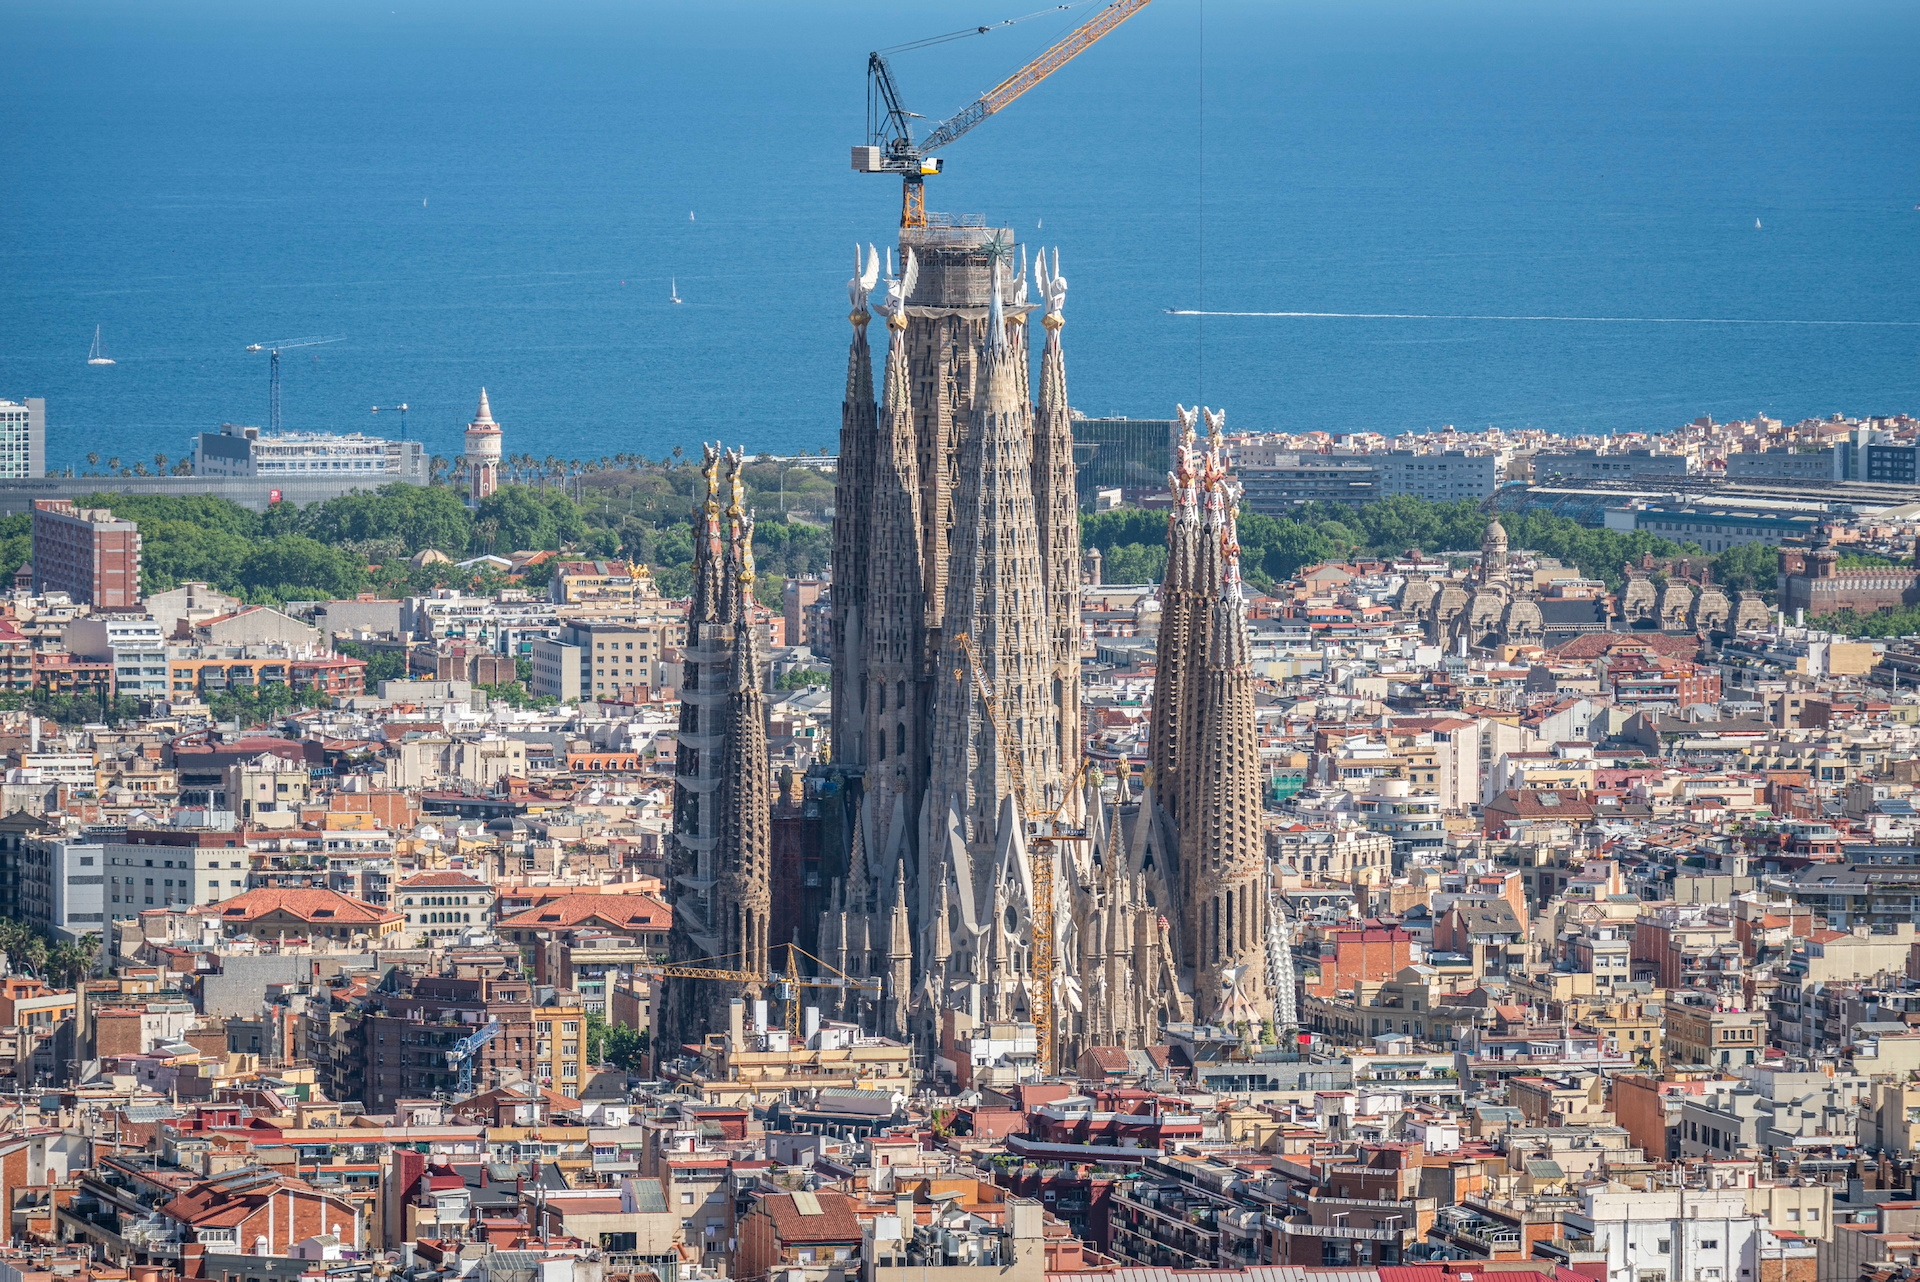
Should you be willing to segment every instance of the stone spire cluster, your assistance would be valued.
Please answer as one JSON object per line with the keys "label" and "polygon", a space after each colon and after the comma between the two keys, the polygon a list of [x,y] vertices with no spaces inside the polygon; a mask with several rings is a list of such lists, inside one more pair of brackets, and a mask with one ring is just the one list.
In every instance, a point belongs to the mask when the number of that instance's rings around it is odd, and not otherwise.
{"label": "stone spire cluster", "polygon": [[[851,284],[854,332],[843,415],[833,592],[833,767],[843,804],[846,861],[821,924],[821,956],[849,973],[884,980],[877,1013],[889,1031],[931,1041],[948,1009],[976,1019],[1029,1017],[1034,1008],[1032,816],[1083,820],[1086,803],[1072,784],[1080,763],[1078,506],[1061,332],[1067,287],[1055,264],[1039,268],[1044,333],[1037,407],[1031,392],[1028,273],[1014,264],[1009,232],[949,224],[903,231],[897,273],[887,272],[885,383],[876,406],[866,329],[878,260],[869,255]],[[1056,914],[1056,998],[1078,991],[1080,919],[1074,909],[1086,841],[1061,857]]]}
{"label": "stone spire cluster", "polygon": [[[695,565],[683,670],[673,826],[669,851],[674,912],[669,944],[670,959],[765,975],[769,960],[771,814],[774,800],[766,734],[766,661],[753,618],[753,517],[743,508],[742,456],[708,446],[702,466],[705,499],[694,515]],[[750,995],[754,985],[671,979],[663,988],[659,1029],[675,1043],[699,1040],[709,1030],[726,1027],[726,1011],[732,998]]]}
{"label": "stone spire cluster", "polygon": [[[1155,798],[1174,834],[1177,955],[1201,1020],[1240,1025],[1257,1024],[1270,1017],[1268,889],[1251,657],[1237,535],[1238,489],[1224,465],[1224,414],[1181,408],[1184,436],[1170,480],[1175,504],[1168,535],[1169,558],[1162,593],[1162,624],[1156,651],[1156,686],[1150,726]],[[1209,432],[1204,453],[1196,444],[1194,426],[1203,415]]]}

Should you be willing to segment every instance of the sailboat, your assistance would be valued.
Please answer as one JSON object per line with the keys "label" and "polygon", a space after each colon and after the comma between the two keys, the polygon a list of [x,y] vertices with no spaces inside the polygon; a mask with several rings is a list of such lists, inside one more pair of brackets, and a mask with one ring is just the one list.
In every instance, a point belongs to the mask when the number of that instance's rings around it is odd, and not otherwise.
{"label": "sailboat", "polygon": [[670,278],[670,290],[671,302],[676,305],[682,304],[684,300],[677,294],[677,280]]}
{"label": "sailboat", "polygon": [[1760,218],[1756,217],[1755,222],[1755,230],[1762,230],[1762,222]]}
{"label": "sailboat", "polygon": [[100,327],[96,325],[96,330],[87,363],[92,366],[111,366],[117,363],[104,354]]}

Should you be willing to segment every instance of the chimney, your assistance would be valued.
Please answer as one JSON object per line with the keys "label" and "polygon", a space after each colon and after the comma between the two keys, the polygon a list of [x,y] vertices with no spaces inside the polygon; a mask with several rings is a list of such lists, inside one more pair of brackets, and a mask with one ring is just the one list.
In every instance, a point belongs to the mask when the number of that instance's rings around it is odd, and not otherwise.
{"label": "chimney", "polygon": [[818,1007],[812,1006],[804,1007],[803,1018],[804,1039],[810,1044],[819,1031],[820,1023],[820,1013]]}
{"label": "chimney", "polygon": [[764,999],[755,999],[754,1004],[754,1027],[757,1034],[764,1035],[768,1029],[768,1002]]}
{"label": "chimney", "polygon": [[744,1026],[745,1020],[745,1004],[743,999],[735,998],[729,1003],[729,1024],[730,1050],[737,1051],[743,1049],[745,1040]]}

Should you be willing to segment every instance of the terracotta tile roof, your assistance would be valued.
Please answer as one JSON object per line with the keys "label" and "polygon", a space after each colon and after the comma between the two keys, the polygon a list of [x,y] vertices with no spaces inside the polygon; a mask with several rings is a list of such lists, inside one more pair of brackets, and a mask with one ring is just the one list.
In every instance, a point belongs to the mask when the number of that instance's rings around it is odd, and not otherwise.
{"label": "terracotta tile roof", "polygon": [[262,888],[246,892],[198,911],[228,923],[249,923],[281,911],[313,925],[371,926],[402,921],[402,915],[330,890],[311,888]]}
{"label": "terracotta tile roof", "polygon": [[1570,821],[1586,821],[1594,816],[1594,805],[1579,791],[1527,789],[1503,792],[1487,806],[1487,813],[1528,818],[1564,818]]}
{"label": "terracotta tile roof", "polygon": [[567,930],[590,924],[604,925],[619,930],[665,930],[671,926],[672,908],[650,894],[568,894],[502,919],[500,929],[538,930]]}
{"label": "terracotta tile roof", "polygon": [[1693,635],[1672,635],[1655,632],[1617,633],[1607,632],[1586,634],[1575,638],[1552,650],[1550,654],[1559,659],[1590,659],[1620,651],[1643,649],[1667,658],[1694,658],[1702,648],[1699,638]]}
{"label": "terracotta tile roof", "polygon": [[847,1195],[826,1190],[809,1194],[775,1194],[762,1199],[761,1208],[772,1220],[775,1232],[783,1247],[803,1243],[858,1243],[864,1232],[855,1211],[855,1201]]}
{"label": "terracotta tile roof", "polygon": [[490,886],[463,873],[450,871],[421,873],[399,884],[401,890],[435,889],[467,889],[490,890]]}

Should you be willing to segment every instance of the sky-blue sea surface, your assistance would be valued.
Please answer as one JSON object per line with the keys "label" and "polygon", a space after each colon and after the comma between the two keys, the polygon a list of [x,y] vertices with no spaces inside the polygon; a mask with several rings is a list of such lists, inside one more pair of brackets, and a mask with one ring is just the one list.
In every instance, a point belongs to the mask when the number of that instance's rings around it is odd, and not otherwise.
{"label": "sky-blue sea surface", "polygon": [[[885,243],[897,220],[898,182],[849,171],[865,126],[867,50],[1031,12],[1036,0],[523,0],[9,1],[0,19],[0,396],[48,398],[51,465],[185,456],[197,431],[267,419],[267,360],[246,345],[312,335],[345,339],[285,356],[285,423],[294,428],[399,432],[398,418],[369,408],[409,402],[411,433],[450,454],[484,384],[514,455],[658,457],[709,438],[785,454],[834,444],[845,363],[846,285],[855,241]],[[1177,401],[1225,405],[1236,428],[1400,431],[1443,425],[1615,430],[1665,428],[1695,417],[1920,411],[1920,6],[1904,0],[1638,2],[1634,0],[1157,0],[1104,43],[948,151],[930,206],[989,215],[1031,245],[1057,246],[1070,289],[1066,338],[1074,403],[1086,413],[1165,417]],[[1095,10],[1087,5],[895,58],[907,106],[937,121]],[[1539,320],[1174,316],[1168,310],[1618,319]],[[117,366],[85,364],[96,324]]]}

